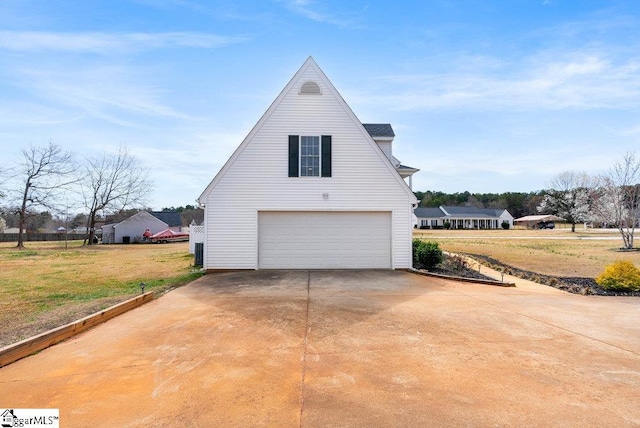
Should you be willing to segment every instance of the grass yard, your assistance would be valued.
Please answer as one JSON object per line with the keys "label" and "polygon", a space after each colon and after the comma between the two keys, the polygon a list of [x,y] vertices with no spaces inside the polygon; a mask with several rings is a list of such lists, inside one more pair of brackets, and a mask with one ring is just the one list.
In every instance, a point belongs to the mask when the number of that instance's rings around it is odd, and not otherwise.
{"label": "grass yard", "polygon": [[621,259],[628,259],[640,267],[640,251],[626,252],[619,251],[622,241],[618,232],[614,230],[578,230],[572,234],[569,229],[551,230],[414,230],[414,237],[437,242],[443,250],[453,252],[485,255],[508,265],[537,273],[556,276],[572,276],[596,278],[608,264]]}
{"label": "grass yard", "polygon": [[0,343],[0,347],[83,317],[141,293],[140,282],[146,283],[145,291],[160,291],[189,282],[199,276],[192,268],[193,256],[188,253],[188,243],[178,243],[155,245],[101,245],[82,247],[80,241],[69,242],[67,249],[64,242],[42,242],[26,243],[26,249],[21,251],[14,248],[15,243],[0,243]]}

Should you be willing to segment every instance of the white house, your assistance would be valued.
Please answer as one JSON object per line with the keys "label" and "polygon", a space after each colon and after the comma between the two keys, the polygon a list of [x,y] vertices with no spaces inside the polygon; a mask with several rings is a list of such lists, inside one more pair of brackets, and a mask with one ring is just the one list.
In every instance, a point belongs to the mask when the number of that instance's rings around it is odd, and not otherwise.
{"label": "white house", "polygon": [[[210,270],[230,269],[309,268],[409,268],[411,264],[412,213],[416,198],[392,161],[390,126],[383,124],[367,131],[314,60],[310,56],[293,77],[200,196],[198,202],[205,210],[204,268]],[[383,148],[375,142],[376,137],[389,146]]]}
{"label": "white house", "polygon": [[498,229],[502,228],[502,223],[507,222],[512,229],[514,218],[506,209],[487,209],[463,206],[441,206],[438,208],[415,208],[414,213],[417,218],[417,228],[443,228],[445,223],[449,223],[451,229]]}
{"label": "white house", "polygon": [[146,229],[149,229],[152,234],[159,232],[168,228],[168,224],[146,211],[141,211],[119,223],[109,224],[102,226],[102,243],[109,244],[133,243],[142,241],[142,236]]}

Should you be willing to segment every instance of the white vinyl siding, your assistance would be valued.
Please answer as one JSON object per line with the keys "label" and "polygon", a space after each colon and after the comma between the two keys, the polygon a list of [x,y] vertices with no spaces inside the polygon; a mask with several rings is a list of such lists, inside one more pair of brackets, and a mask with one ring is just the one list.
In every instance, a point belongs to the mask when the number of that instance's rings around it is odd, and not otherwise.
{"label": "white vinyl siding", "polygon": [[[389,161],[377,148],[355,116],[347,110],[340,96],[312,66],[304,69],[283,92],[254,129],[245,144],[240,147],[206,193],[206,224],[205,269],[258,269],[258,211],[385,211],[391,213],[391,268],[407,268],[411,266],[411,241],[412,195]],[[332,178],[322,180],[292,179],[288,177],[288,135],[332,135]],[[320,87],[322,95],[311,96],[299,95],[300,86],[306,81],[316,81]]]}
{"label": "white vinyl siding", "polygon": [[383,212],[259,212],[259,268],[284,269],[384,268],[391,268],[391,214]]}
{"label": "white vinyl siding", "polygon": [[103,229],[103,242],[108,243],[123,243],[123,237],[128,237],[130,243],[138,242],[142,241],[142,236],[146,229],[149,229],[152,233],[156,233],[168,228],[168,224],[160,220],[148,212],[142,211],[126,219],[119,223]]}
{"label": "white vinyl siding", "polygon": [[386,156],[390,159],[392,158],[392,142],[388,141],[384,141],[376,140],[376,142]]}
{"label": "white vinyl siding", "polygon": [[509,224],[510,228],[512,228],[514,223],[513,224],[514,217],[506,210],[504,210],[499,217],[499,223],[498,227],[501,227],[501,224],[506,220]]}

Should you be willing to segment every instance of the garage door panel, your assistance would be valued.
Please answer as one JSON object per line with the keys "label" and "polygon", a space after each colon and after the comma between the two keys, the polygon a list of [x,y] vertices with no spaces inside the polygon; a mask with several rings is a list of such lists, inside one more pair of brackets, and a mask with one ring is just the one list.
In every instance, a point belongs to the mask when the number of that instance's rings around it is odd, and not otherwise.
{"label": "garage door panel", "polygon": [[391,268],[391,212],[259,212],[259,268]]}

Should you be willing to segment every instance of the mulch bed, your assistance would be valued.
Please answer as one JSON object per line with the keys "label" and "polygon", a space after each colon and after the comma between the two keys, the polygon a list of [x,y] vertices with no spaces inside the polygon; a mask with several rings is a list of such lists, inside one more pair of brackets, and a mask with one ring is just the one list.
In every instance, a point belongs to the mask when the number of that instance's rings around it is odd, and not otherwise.
{"label": "mulch bed", "polygon": [[476,270],[469,268],[462,258],[445,254],[443,262],[434,268],[428,270],[428,272],[445,275],[493,281],[495,281],[495,279],[482,274]]}
{"label": "mulch bed", "polygon": [[596,282],[594,278],[580,277],[566,277],[546,275],[524,270],[510,266],[490,257],[476,254],[465,254],[487,266],[497,270],[503,271],[504,273],[545,285],[551,286],[574,294],[612,296],[633,296],[640,297],[640,292],[625,292],[606,290],[599,286]]}

